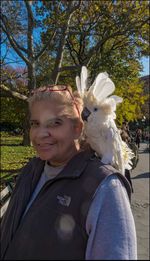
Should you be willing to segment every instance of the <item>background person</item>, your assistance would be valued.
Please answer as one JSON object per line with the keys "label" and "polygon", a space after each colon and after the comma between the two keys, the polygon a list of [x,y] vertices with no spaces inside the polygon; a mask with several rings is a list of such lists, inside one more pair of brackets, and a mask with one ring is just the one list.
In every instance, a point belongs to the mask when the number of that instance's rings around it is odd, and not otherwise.
{"label": "background person", "polygon": [[80,116],[82,109],[82,102],[78,94],[73,92],[69,86],[48,86],[35,91],[29,101],[31,130],[30,128],[30,137],[33,145],[38,156],[30,160],[23,169],[20,175],[6,212],[2,220],[1,235],[1,259],[6,260],[96,260],[137,260],[137,255],[136,234],[134,221],[129,200],[131,193],[128,181],[111,166],[102,164],[100,160],[91,149],[85,149],[80,146],[80,140],[82,140],[83,123]]}
{"label": "background person", "polygon": [[[130,145],[129,145],[131,141],[131,138],[130,138],[125,130],[122,130],[120,133],[122,139],[130,148]],[[134,192],[133,187],[132,181],[131,178],[131,170],[125,169],[125,176],[128,180],[131,186],[132,192],[133,193]]]}
{"label": "background person", "polygon": [[139,149],[140,147],[140,146],[142,135],[142,130],[139,128],[137,128],[135,135],[135,142],[138,147]]}

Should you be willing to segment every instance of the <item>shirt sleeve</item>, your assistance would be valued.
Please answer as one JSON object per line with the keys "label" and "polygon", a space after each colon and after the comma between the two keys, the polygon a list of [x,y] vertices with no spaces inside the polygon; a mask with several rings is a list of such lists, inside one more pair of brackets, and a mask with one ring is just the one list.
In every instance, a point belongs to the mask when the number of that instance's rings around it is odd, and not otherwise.
{"label": "shirt sleeve", "polygon": [[104,180],[100,185],[97,190],[95,194],[89,210],[86,222],[86,230],[88,235],[88,239],[86,251],[86,260],[137,260],[137,246],[136,233],[134,219],[132,213],[130,204],[126,190],[123,184],[116,175],[111,175]]}

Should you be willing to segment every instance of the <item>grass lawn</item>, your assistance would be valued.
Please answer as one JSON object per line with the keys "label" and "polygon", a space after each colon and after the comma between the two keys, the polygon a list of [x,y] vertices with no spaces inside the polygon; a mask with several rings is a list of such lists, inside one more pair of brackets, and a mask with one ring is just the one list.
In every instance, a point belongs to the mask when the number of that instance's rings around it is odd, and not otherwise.
{"label": "grass lawn", "polygon": [[1,132],[1,181],[2,183],[7,180],[11,180],[12,176],[17,174],[19,173],[21,168],[25,165],[28,160],[34,156],[35,156],[35,153],[33,147],[29,146],[23,146],[21,145],[22,141],[22,136],[18,135],[10,135],[9,133],[5,132]]}

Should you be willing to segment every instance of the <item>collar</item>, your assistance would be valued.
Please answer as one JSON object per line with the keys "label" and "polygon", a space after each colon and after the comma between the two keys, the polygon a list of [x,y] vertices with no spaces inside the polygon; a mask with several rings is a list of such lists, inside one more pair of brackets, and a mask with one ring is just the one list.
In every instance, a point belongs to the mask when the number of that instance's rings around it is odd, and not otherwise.
{"label": "collar", "polygon": [[94,154],[93,155],[93,151],[89,150],[85,151],[82,151],[75,155],[66,165],[61,172],[57,175],[55,179],[66,178],[78,178],[80,176],[87,165],[89,160],[93,158]]}

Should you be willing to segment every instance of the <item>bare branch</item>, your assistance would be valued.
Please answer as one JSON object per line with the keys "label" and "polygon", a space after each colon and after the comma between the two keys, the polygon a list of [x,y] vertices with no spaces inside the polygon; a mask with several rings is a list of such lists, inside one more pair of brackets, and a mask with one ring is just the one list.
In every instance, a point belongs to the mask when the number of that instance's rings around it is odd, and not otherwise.
{"label": "bare branch", "polygon": [[52,36],[53,37],[50,37],[48,41],[41,50],[35,57],[35,59],[34,57],[35,61],[43,54],[46,49],[50,44],[53,40],[56,34],[56,31],[55,31]]}
{"label": "bare branch", "polygon": [[19,56],[23,59],[26,64],[27,64],[31,63],[29,61],[22,53],[19,49],[18,47],[18,43],[17,45],[16,42],[8,30],[4,28],[4,27],[1,23],[2,29],[4,31],[8,38],[11,45]]}
{"label": "bare branch", "polygon": [[77,65],[73,66],[65,66],[58,69],[59,72],[66,71],[68,71],[71,70],[69,71],[79,69],[81,68],[81,65]]}
{"label": "bare branch", "polygon": [[13,97],[17,98],[21,100],[27,101],[28,97],[17,92],[11,90],[6,86],[3,84],[1,86],[0,84],[0,88],[5,91],[12,95],[12,97]]}
{"label": "bare branch", "polygon": [[[75,6],[71,9],[71,13],[75,12],[78,8],[79,10],[79,8],[81,5],[83,1],[84,0],[79,0],[77,5]],[[75,0],[75,2],[76,2],[76,1]]]}
{"label": "bare branch", "polygon": [[[9,26],[7,19],[8,18],[4,15],[3,16],[2,14],[1,19],[5,27],[5,29],[2,24],[2,28],[3,30],[7,36],[8,38],[8,35],[7,34],[8,33],[10,36],[11,34]],[[12,36],[11,36],[13,39],[13,41],[18,48],[19,49],[26,53],[28,52],[27,49],[19,45]],[[6,33],[6,30],[8,32]]]}
{"label": "bare branch", "polygon": [[28,0],[24,0],[24,2],[26,6],[28,14],[28,15],[32,21],[33,23],[34,20],[33,15],[30,4]]}
{"label": "bare branch", "polygon": [[51,76],[51,77],[55,83],[57,83],[59,76],[59,68],[61,68],[61,66],[63,58],[64,51],[66,40],[68,36],[69,32],[69,28],[71,21],[73,15],[80,6],[82,2],[82,0],[79,0],[77,5],[75,6],[72,5],[76,2],[74,1],[69,1],[68,3],[68,7],[66,11],[66,21],[63,26],[62,31],[62,35],[61,35],[59,44],[57,56],[55,62],[54,68],[52,73]]}
{"label": "bare branch", "polygon": [[7,77],[5,80],[5,78],[0,80],[2,81],[3,85],[4,83],[9,81],[10,80],[24,79],[24,75],[28,74],[27,73],[25,70],[24,72],[16,74],[18,73],[14,72],[13,73],[13,74],[8,75],[7,73]]}
{"label": "bare branch", "polygon": [[71,45],[69,41],[68,40],[67,38],[66,43],[67,41],[67,45],[70,51],[70,55],[74,63],[77,64],[75,57],[73,54],[73,50],[74,51],[71,47]]}

